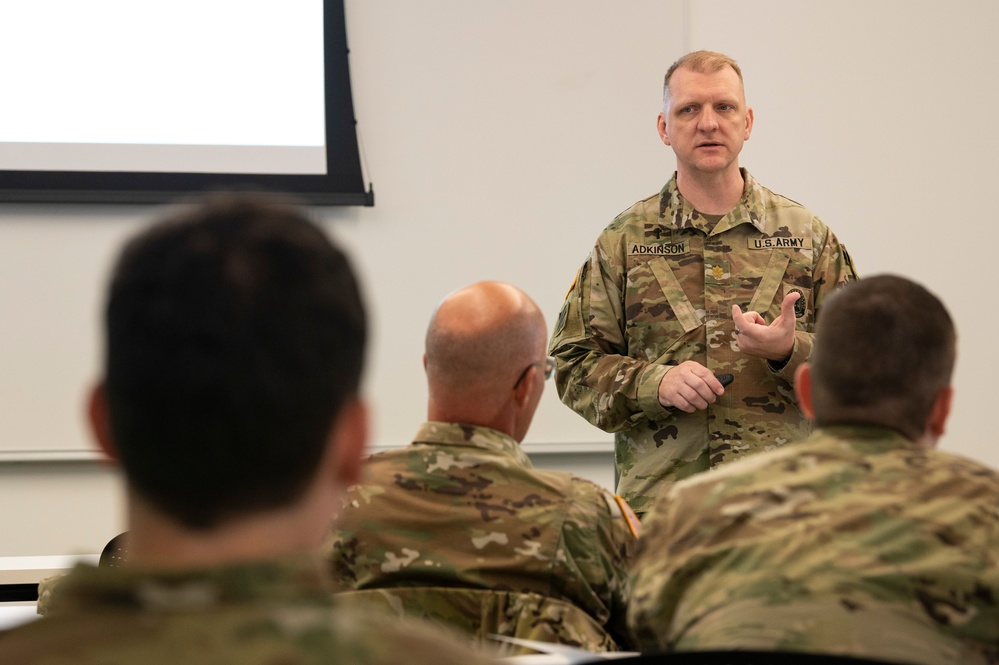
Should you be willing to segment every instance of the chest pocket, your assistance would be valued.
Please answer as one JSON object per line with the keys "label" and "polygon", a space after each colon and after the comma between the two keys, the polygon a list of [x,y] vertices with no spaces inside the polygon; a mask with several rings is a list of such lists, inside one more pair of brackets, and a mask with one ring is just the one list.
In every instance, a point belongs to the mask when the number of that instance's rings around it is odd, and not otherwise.
{"label": "chest pocket", "polygon": [[[758,288],[748,306],[748,310],[759,312],[763,314],[769,312],[785,276],[786,270],[790,262],[790,258],[785,252],[773,251],[771,255]],[[777,303],[778,312],[780,303]]]}
{"label": "chest pocket", "polygon": [[[703,325],[701,317],[685,294],[683,287],[668,259],[664,257],[649,258],[632,258],[628,273],[626,296],[626,314],[629,355],[655,362],[684,339],[685,335]],[[699,273],[701,269],[699,264],[692,269],[692,274]]]}
{"label": "chest pocket", "polygon": [[746,309],[761,313],[769,323],[780,315],[782,299],[793,292],[799,293],[799,298],[795,304],[794,313],[796,328],[808,332],[813,332],[815,319],[810,264],[789,253],[778,251],[773,251],[764,270],[761,280]]}
{"label": "chest pocket", "polygon": [[651,262],[650,267],[678,322],[685,333],[690,331],[700,326],[702,322],[687,297],[675,274],[667,264],[665,258]]}

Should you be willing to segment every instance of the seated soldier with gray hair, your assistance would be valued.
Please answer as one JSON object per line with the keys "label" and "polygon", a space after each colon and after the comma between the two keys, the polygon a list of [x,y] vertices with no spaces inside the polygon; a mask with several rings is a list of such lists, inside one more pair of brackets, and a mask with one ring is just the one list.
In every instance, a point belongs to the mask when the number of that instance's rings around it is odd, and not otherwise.
{"label": "seated soldier with gray hair", "polygon": [[438,305],[427,332],[424,361],[429,389],[428,421],[419,428],[411,446],[374,455],[366,463],[362,484],[350,489],[331,544],[332,568],[343,590],[340,598],[426,618],[461,629],[482,641],[493,634],[546,641],[601,651],[630,646],[625,624],[628,591],[626,569],[636,542],[638,523],[626,502],[596,484],[568,473],[535,469],[520,444],[526,435],[554,362],[545,356],[547,330],[539,307],[519,289],[499,282],[482,282],[455,292]]}

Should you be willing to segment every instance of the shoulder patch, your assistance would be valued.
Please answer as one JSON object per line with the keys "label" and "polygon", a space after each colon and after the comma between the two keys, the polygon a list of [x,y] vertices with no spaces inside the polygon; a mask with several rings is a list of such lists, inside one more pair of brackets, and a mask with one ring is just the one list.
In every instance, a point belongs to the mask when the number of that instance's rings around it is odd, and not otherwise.
{"label": "shoulder patch", "polygon": [[565,299],[567,299],[577,285],[582,268],[577,270],[574,278],[565,295]]}
{"label": "shoulder patch", "polygon": [[632,535],[637,539],[641,531],[641,524],[639,519],[633,510],[624,498],[618,495],[613,496],[625,520]]}

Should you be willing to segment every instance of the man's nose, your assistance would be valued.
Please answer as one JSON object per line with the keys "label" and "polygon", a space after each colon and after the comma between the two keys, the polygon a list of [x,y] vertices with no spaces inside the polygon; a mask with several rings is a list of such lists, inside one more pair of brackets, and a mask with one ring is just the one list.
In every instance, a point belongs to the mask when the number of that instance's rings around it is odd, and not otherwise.
{"label": "man's nose", "polygon": [[712,131],[718,127],[718,119],[714,109],[707,106],[702,108],[702,109],[698,119],[698,128],[704,131]]}

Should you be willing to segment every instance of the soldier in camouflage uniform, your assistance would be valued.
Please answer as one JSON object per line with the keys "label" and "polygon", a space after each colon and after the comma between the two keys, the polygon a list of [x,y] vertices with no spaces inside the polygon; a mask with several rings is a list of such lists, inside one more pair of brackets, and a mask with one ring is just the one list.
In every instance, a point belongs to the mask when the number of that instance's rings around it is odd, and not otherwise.
{"label": "soldier in camouflage uniform", "polygon": [[771,649],[841,654],[924,665],[999,663],[999,473],[971,460],[935,450],[949,410],[956,337],[951,320],[942,304],[922,287],[902,278],[882,275],[852,283],[829,300],[819,322],[812,363],[801,367],[795,385],[803,410],[815,419],[817,430],[803,443],[758,455],[714,472],[676,483],[645,518],[642,544],[634,566],[629,622],[642,650]]}
{"label": "soldier in camouflage uniform", "polygon": [[[507,284],[483,282],[453,293],[438,308],[428,330],[424,362],[429,382],[429,421],[420,427],[411,446],[373,455],[366,465],[362,484],[350,489],[330,547],[334,574],[345,589],[442,588],[439,593],[421,595],[441,607],[421,608],[421,612],[475,633],[485,612],[461,590],[493,590],[496,600],[507,606],[509,591],[566,601],[584,611],[621,646],[629,645],[624,622],[627,598],[626,569],[636,542],[638,522],[625,502],[590,481],[566,473],[535,469],[519,444],[526,434],[553,363],[545,355],[546,332],[543,317],[536,304],[521,291]],[[613,648],[612,640],[576,642],[568,629],[554,639],[592,649]],[[451,618],[458,605],[474,608],[464,621]]]}
{"label": "soldier in camouflage uniform", "polygon": [[344,255],[295,208],[246,194],[215,196],[142,233],[124,248],[113,275],[106,313],[107,339],[104,379],[92,392],[89,417],[98,444],[124,466],[129,510],[129,552],[124,567],[79,566],[58,583],[45,618],[0,634],[0,664],[42,664],[229,663],[462,664],[482,659],[429,626],[412,626],[337,606],[318,550],[343,488],[357,479],[366,429],[365,410],[357,395],[366,335],[365,317],[356,282]]}
{"label": "soldier in camouflage uniform", "polygon": [[[558,362],[556,384],[563,401],[600,429],[614,433],[619,491],[640,514],[649,508],[662,485],[739,457],[807,436],[810,427],[795,402],[792,386],[793,371],[811,354],[814,321],[824,299],[837,286],[856,277],[850,258],[833,233],[804,207],[761,186],[738,163],[738,155],[752,128],[752,109],[746,107],[739,66],[723,55],[698,51],[679,60],[667,73],[664,110],[658,118],[660,137],[676,154],[677,172],[660,193],[641,201],[619,215],[602,233],[567,294],[549,349]],[[733,385],[723,388],[716,374],[734,374]]]}

